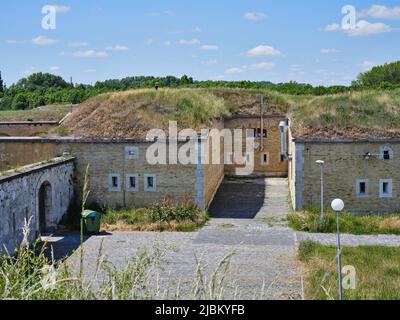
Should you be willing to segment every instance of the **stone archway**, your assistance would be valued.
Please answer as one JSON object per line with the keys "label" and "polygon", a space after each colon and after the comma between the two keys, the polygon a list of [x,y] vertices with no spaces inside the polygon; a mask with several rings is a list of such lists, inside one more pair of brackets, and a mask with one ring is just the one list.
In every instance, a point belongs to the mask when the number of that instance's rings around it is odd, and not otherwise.
{"label": "stone archway", "polygon": [[41,185],[38,195],[39,211],[39,216],[38,214],[39,222],[39,230],[41,234],[45,233],[47,229],[48,226],[49,216],[51,214],[52,204],[52,188],[51,184],[47,181]]}

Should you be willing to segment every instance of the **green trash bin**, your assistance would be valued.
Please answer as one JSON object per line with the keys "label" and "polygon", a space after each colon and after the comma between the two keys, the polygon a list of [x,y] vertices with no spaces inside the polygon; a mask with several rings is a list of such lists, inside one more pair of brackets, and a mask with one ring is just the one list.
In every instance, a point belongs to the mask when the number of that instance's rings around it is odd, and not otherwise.
{"label": "green trash bin", "polygon": [[100,232],[101,222],[101,214],[97,212],[89,210],[85,210],[82,214],[82,217],[84,221],[84,224],[85,232],[91,234],[95,234]]}

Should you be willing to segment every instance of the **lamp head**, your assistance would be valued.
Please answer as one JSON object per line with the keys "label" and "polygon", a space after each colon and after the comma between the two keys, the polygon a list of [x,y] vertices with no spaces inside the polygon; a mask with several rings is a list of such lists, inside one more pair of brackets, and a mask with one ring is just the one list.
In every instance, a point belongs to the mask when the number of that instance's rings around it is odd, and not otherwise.
{"label": "lamp head", "polygon": [[318,160],[317,159],[316,164],[320,165],[324,165],[325,162],[322,160]]}
{"label": "lamp head", "polygon": [[343,211],[343,210],[345,206],[344,202],[340,199],[336,199],[334,200],[333,200],[331,205],[332,209],[336,212],[340,212]]}

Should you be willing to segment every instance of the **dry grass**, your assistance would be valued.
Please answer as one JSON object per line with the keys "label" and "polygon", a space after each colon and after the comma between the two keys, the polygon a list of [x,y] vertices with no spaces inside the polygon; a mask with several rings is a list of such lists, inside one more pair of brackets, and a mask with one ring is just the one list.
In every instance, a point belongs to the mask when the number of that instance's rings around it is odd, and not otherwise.
{"label": "dry grass", "polygon": [[[372,235],[387,234],[400,235],[400,215],[363,215],[363,216],[347,214],[342,214],[340,217],[341,232],[343,233],[359,235]],[[322,223],[320,217],[320,210],[317,208],[310,208],[306,211],[293,213],[288,216],[290,227],[298,231],[316,233],[336,233],[336,214],[332,212],[325,213],[326,222]]]}
{"label": "dry grass", "polygon": [[[233,114],[260,115],[260,96],[264,97],[266,113],[286,112],[292,120],[292,127],[295,137],[354,137],[358,138],[374,136],[379,137],[400,137],[400,89],[390,90],[365,90],[333,95],[317,96],[302,96],[282,94],[271,90],[210,88],[208,89],[161,89],[157,92],[150,89],[142,89],[102,94],[83,103],[56,133],[60,135],[71,135],[81,137],[108,137],[112,138],[145,136],[150,129],[159,128],[167,131],[169,121],[177,121],[180,128],[189,128],[198,129],[212,127],[215,119]],[[36,110],[0,112],[0,122],[8,119],[23,120],[30,118],[34,120],[49,120],[60,117],[54,107],[46,107],[48,114]]]}
{"label": "dry grass", "polygon": [[217,97],[210,92],[190,89],[162,89],[157,92],[153,90],[143,89],[116,93],[102,94],[86,102],[67,119],[64,126],[66,131],[75,136],[86,137],[144,137],[148,131],[155,128],[167,130],[169,121],[177,121],[179,127],[196,129],[210,127],[214,119],[229,114],[229,108],[223,99]]}
{"label": "dry grass", "polygon": [[[350,265],[355,267],[356,273],[356,290],[344,290],[344,300],[400,300],[400,248],[374,247],[359,247],[357,248],[344,248],[342,252],[343,266]],[[335,258],[337,254],[337,248],[324,246],[308,242],[300,244],[299,255],[306,268],[306,298],[312,300],[330,300],[338,298],[338,282],[337,261]]]}
{"label": "dry grass", "polygon": [[66,115],[70,112],[73,107],[72,105],[50,105],[46,106],[28,110],[10,111],[11,110],[4,111],[0,111],[0,122],[23,121],[58,121],[62,119]]}
{"label": "dry grass", "polygon": [[296,137],[353,137],[358,138],[375,136],[376,137],[400,137],[400,89],[394,90],[366,90],[355,92],[311,98],[306,101],[298,101],[297,104],[292,104],[289,113],[290,118],[292,118],[293,129]]}

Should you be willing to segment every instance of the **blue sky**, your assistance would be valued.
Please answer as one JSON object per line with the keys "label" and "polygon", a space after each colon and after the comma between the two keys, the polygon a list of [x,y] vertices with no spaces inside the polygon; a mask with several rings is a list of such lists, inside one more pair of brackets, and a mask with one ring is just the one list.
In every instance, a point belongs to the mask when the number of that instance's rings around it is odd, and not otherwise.
{"label": "blue sky", "polygon": [[[0,69],[8,85],[33,72],[49,72],[60,75],[67,79],[73,77],[74,82],[93,83],[98,80],[138,75],[154,75],[159,76],[188,74],[199,80],[266,80],[274,82],[294,81],[311,83],[317,85],[349,84],[359,73],[379,64],[400,60],[400,1],[359,0],[355,1],[287,0],[218,0],[185,1],[181,0],[116,0],[112,1],[96,0],[51,2],[47,1],[15,0],[2,3],[2,18],[0,22]],[[57,6],[56,30],[43,30],[41,8],[48,4]],[[356,7],[357,18],[354,30],[344,30],[341,25],[343,16],[342,9],[346,4]]]}

